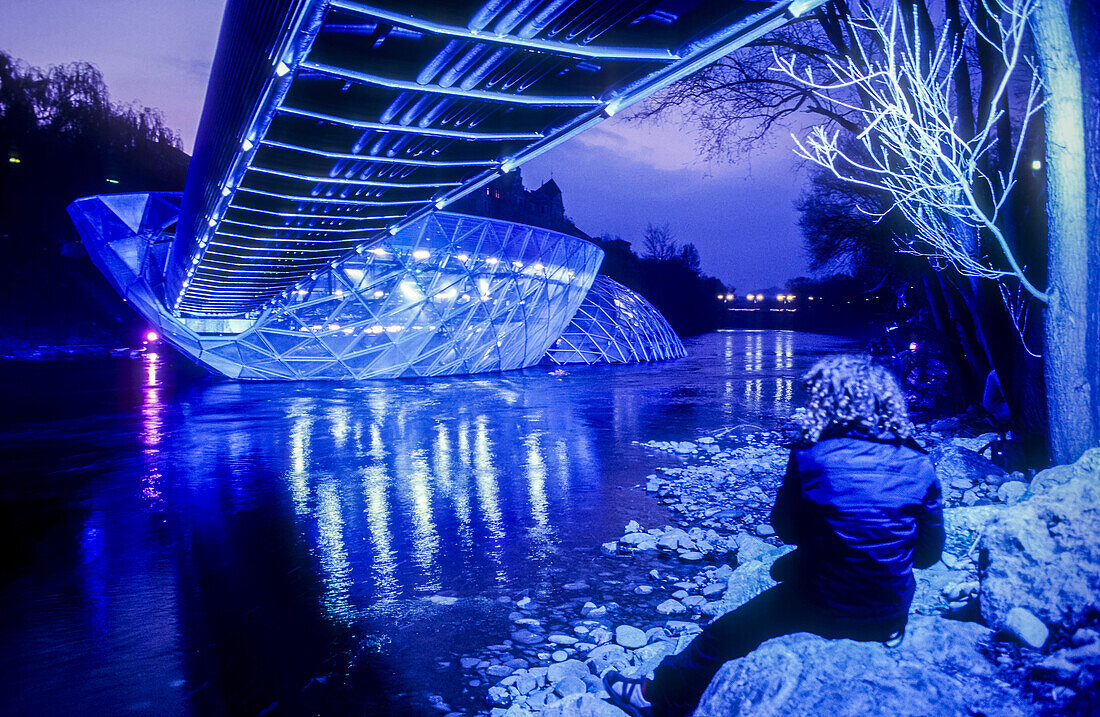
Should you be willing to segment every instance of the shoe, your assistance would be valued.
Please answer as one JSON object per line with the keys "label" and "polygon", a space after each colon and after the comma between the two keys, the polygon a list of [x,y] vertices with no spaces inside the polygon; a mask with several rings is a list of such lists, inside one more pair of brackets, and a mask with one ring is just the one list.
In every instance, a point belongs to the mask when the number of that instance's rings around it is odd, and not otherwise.
{"label": "shoe", "polygon": [[890,634],[883,642],[884,645],[890,648],[898,647],[903,641],[905,634],[905,629],[903,628]]}
{"label": "shoe", "polygon": [[603,674],[603,683],[612,703],[632,717],[652,717],[652,704],[643,696],[643,687],[646,682],[646,678],[634,678],[626,677],[616,670],[612,669]]}

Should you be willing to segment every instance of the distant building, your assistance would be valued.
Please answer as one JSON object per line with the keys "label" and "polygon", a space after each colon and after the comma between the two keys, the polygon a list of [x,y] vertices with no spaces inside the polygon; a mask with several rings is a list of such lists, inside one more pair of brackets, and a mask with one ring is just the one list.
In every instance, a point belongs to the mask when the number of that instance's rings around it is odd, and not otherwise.
{"label": "distant building", "polygon": [[524,187],[521,171],[517,168],[481,189],[452,204],[449,209],[458,212],[532,225],[588,239],[592,238],[577,227],[565,214],[561,190],[552,178],[533,191]]}

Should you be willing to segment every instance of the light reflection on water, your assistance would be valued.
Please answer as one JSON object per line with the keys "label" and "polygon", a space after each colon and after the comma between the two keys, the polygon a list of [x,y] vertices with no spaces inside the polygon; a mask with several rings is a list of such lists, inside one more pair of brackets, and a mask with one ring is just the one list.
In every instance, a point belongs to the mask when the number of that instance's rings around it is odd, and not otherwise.
{"label": "light reflection on water", "polygon": [[[653,467],[670,461],[631,443],[653,439],[691,440],[704,431],[788,415],[799,397],[797,378],[817,356],[843,346],[839,340],[787,332],[736,331],[689,339],[689,358],[662,365],[570,368],[563,379],[540,369],[483,377],[361,384],[241,384],[208,380],[181,382],[165,358],[147,354],[140,362],[140,378],[97,379],[105,393],[89,394],[79,416],[41,421],[0,433],[0,447],[18,446],[27,469],[67,484],[61,494],[76,522],[47,525],[51,542],[73,540],[75,561],[62,554],[22,566],[29,576],[3,585],[0,610],[34,617],[7,623],[0,634],[8,646],[0,665],[19,687],[0,698],[0,711],[49,712],[76,697],[74,685],[95,684],[78,695],[89,710],[109,713],[148,701],[158,713],[258,711],[332,667],[335,652],[368,643],[381,663],[365,668],[351,652],[349,671],[382,670],[394,691],[430,690],[432,660],[465,639],[487,644],[504,638],[484,615],[484,625],[457,623],[422,598],[438,593],[493,597],[542,584],[559,585],[600,570],[595,550],[634,517],[647,526],[667,523],[665,510],[636,487]],[[63,391],[44,380],[35,388],[69,412],[82,394]],[[106,397],[133,394],[132,409],[113,414]],[[128,671],[138,661],[151,677],[149,686],[134,685]],[[133,636],[151,636],[156,649],[136,647]],[[89,684],[83,671],[94,662],[98,679]],[[80,575],[81,591],[68,590],[70,575]],[[70,445],[73,457],[58,457],[56,445]],[[443,631],[416,626],[442,620]]]}

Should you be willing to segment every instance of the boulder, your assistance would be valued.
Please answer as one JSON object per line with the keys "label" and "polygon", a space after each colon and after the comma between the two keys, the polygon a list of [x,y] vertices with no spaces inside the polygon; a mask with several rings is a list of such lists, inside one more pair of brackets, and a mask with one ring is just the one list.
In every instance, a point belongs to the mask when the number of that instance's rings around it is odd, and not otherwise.
{"label": "boulder", "polygon": [[769,574],[774,561],[795,548],[787,545],[774,548],[769,545],[769,551],[755,560],[739,565],[728,578],[726,591],[720,600],[708,603],[702,609],[702,613],[717,617],[733,610],[757,595],[776,584]]}
{"label": "boulder", "polygon": [[607,702],[598,698],[595,694],[581,694],[571,695],[549,705],[539,713],[544,717],[626,717],[626,713]]}
{"label": "boulder", "polygon": [[615,629],[615,642],[625,648],[630,649],[635,649],[644,646],[648,640],[645,632],[635,627],[628,625],[621,625]]}
{"label": "boulder", "polygon": [[736,540],[738,548],[737,555],[739,563],[743,564],[751,561],[760,559],[775,548],[758,537],[745,533],[737,536]]}
{"label": "boulder", "polygon": [[1021,481],[1007,481],[999,486],[997,493],[997,499],[1002,502],[1012,504],[1017,502],[1024,496],[1027,491],[1027,484]]}
{"label": "boulder", "polygon": [[615,644],[608,643],[591,650],[587,657],[587,663],[596,674],[601,674],[607,669],[613,667],[621,669],[628,665],[630,660],[624,648]]}
{"label": "boulder", "polygon": [[552,684],[556,684],[562,681],[566,676],[574,676],[583,680],[590,672],[588,666],[584,663],[575,659],[569,659],[549,665],[547,669],[547,680]]}
{"label": "boulder", "polygon": [[975,451],[960,446],[948,445],[934,449],[929,455],[935,467],[936,475],[944,491],[948,493],[952,487],[958,492],[973,484],[985,482],[987,475],[1005,475],[1004,470]]}
{"label": "boulder", "polygon": [[981,540],[985,567],[981,576],[981,613],[987,624],[996,629],[1005,627],[1010,610],[1019,607],[1027,610],[1048,625],[1063,623],[1070,625],[1079,624],[1090,609],[1094,609],[1100,589],[1100,543],[1095,539],[1100,533],[1100,449],[1090,449],[1073,466],[1061,466],[1041,472],[1032,483],[1033,495],[1015,505],[1005,507],[986,528]]}
{"label": "boulder", "polygon": [[994,678],[994,667],[979,649],[982,643],[993,638],[993,632],[979,625],[928,617],[913,616],[903,645],[892,650],[879,643],[825,639],[805,633],[771,639],[743,658],[727,662],[715,676],[694,713],[695,717],[770,715],[857,715],[880,714],[911,715],[996,715],[1004,717],[1036,713],[1014,688]]}

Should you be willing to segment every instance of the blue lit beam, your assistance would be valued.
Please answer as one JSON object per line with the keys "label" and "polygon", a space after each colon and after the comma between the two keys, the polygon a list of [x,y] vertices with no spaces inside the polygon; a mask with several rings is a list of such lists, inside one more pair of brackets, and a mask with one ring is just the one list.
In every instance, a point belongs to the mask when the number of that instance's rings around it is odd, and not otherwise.
{"label": "blue lit beam", "polygon": [[284,200],[305,203],[334,204],[354,206],[375,206],[379,207],[421,205],[430,204],[432,200],[394,200],[390,201],[347,199],[284,194],[241,186],[236,191]]}
{"label": "blue lit beam", "polygon": [[413,158],[390,157],[328,151],[277,141],[265,139],[260,143],[262,145],[334,159],[340,159],[394,165],[441,168],[456,167],[454,168],[485,166],[494,166],[498,163],[494,160],[428,160]]}
{"label": "blue lit beam", "polygon": [[481,141],[529,141],[542,139],[544,135],[538,132],[475,132],[428,128],[390,124],[354,119],[285,105],[278,109],[279,113],[361,129],[375,130],[382,132],[408,133],[422,136]]}
{"label": "blue lit beam", "polygon": [[428,188],[430,189],[461,186],[460,182],[409,183],[397,182],[389,182],[373,180],[361,180],[327,176],[309,175],[279,170],[253,165],[249,169],[255,172],[309,182],[382,188],[405,189]]}
{"label": "blue lit beam", "polygon": [[408,81],[386,78],[347,68],[338,67],[305,59],[299,66],[327,75],[367,85],[391,89],[490,102],[542,107],[591,107],[601,105],[601,101],[593,97],[583,97],[524,95],[484,90],[455,88],[432,84],[420,84],[414,81]]}
{"label": "blue lit beam", "polygon": [[330,0],[329,6],[440,36],[507,46],[525,50],[543,52],[589,59],[670,62],[676,61],[680,58],[666,49],[617,47],[573,44],[564,42],[521,37],[514,35],[471,30],[466,28],[431,21],[377,8],[348,0]]}

